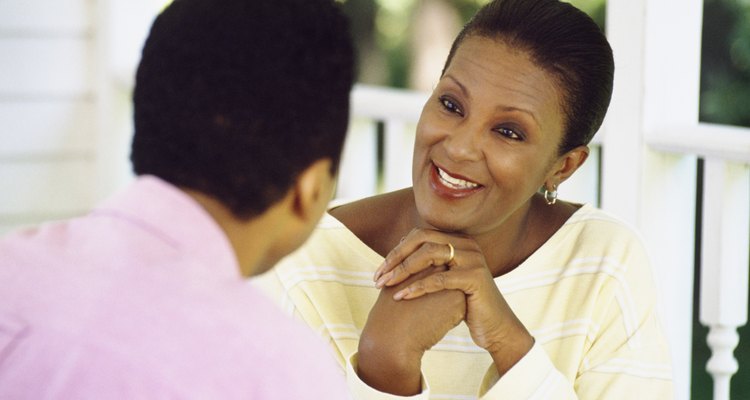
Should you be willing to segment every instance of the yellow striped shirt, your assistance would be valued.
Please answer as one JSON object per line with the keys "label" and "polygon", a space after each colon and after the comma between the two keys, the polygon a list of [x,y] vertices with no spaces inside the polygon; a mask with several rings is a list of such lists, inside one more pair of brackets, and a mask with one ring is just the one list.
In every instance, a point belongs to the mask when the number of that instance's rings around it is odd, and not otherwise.
{"label": "yellow striped shirt", "polygon": [[[672,398],[671,368],[668,351],[656,314],[656,294],[649,261],[638,235],[617,219],[589,205],[584,205],[541,247],[517,268],[495,280],[508,303],[537,341],[532,350],[499,379],[488,353],[474,344],[465,323],[459,324],[425,355],[422,361],[424,389],[416,398],[445,399],[569,399],[665,399]],[[329,341],[347,377],[354,398],[399,398],[372,390],[356,376],[356,353],[360,334],[378,294],[371,277],[383,258],[363,243],[339,221],[326,214],[308,242],[271,271],[253,281],[291,314],[300,318]]]}

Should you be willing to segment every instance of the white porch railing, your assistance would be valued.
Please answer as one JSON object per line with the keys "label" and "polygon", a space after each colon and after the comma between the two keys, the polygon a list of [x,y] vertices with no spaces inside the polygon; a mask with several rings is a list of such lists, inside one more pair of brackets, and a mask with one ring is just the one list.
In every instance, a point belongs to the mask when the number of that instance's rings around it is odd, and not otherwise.
{"label": "white porch railing", "polygon": [[[706,368],[714,379],[715,399],[729,399],[729,380],[737,370],[737,362],[732,353],[738,342],[736,328],[747,322],[750,214],[750,129],[745,129],[698,124],[694,127],[672,132],[663,129],[658,136],[643,134],[645,149],[635,148],[648,161],[643,165],[605,163],[611,153],[624,160],[640,158],[635,154],[621,154],[628,149],[609,147],[608,143],[617,142],[610,136],[624,131],[608,130],[592,146],[592,157],[561,189],[561,197],[578,202],[587,202],[607,208],[606,199],[618,196],[622,188],[615,184],[607,184],[602,165],[625,172],[641,168],[641,174],[659,176],[658,182],[668,182],[672,172],[676,181],[684,181],[684,168],[694,168],[697,156],[705,159],[703,206],[701,306],[701,322],[711,328],[707,341],[714,353]],[[367,86],[357,86],[352,95],[353,120],[342,161],[337,198],[356,198],[410,185],[414,128],[428,94]],[[675,208],[695,210],[695,183],[687,187],[658,186],[644,181],[639,202],[647,202],[654,198],[663,199],[658,204],[678,203],[671,209],[648,210],[648,224],[636,224],[643,234],[650,252],[662,256],[655,259],[655,268],[663,296],[662,312],[666,333],[670,339],[675,370],[676,398],[689,399],[690,387],[691,335],[683,326],[692,326],[693,249],[674,246],[669,238],[687,235],[695,242],[694,216],[675,224]],[[665,240],[647,240],[665,234]]]}

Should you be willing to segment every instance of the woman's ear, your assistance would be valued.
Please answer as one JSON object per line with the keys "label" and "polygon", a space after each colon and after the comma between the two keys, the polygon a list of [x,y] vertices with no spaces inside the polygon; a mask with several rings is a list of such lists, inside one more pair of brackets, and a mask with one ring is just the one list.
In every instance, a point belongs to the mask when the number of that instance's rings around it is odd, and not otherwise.
{"label": "woman's ear", "polygon": [[550,176],[545,182],[545,186],[557,187],[571,176],[586,160],[589,154],[589,146],[583,145],[570,150],[558,158]]}
{"label": "woman's ear", "polygon": [[331,160],[327,158],[317,160],[300,173],[292,189],[293,193],[293,213],[299,218],[306,221],[313,219],[317,222],[325,208],[330,201],[333,194],[333,190],[335,179],[331,172]]}

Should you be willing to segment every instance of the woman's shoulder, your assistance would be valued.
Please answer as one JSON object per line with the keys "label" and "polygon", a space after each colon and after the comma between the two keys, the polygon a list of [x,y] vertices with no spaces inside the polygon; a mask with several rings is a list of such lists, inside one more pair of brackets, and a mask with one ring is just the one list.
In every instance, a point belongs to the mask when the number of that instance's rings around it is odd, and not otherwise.
{"label": "woman's shoulder", "polygon": [[413,191],[409,188],[365,198],[331,208],[328,213],[347,228],[365,244],[380,254],[385,255],[398,241],[404,235],[403,231],[409,232],[411,226],[407,217],[414,204]]}
{"label": "woman's shoulder", "polygon": [[591,235],[604,235],[608,237],[616,236],[623,237],[631,236],[635,238],[639,236],[635,228],[623,220],[616,216],[591,204],[584,204],[569,217],[563,226],[570,229],[582,230]]}
{"label": "woman's shoulder", "polygon": [[641,259],[646,257],[646,246],[641,234],[632,226],[623,220],[608,212],[592,205],[586,204],[581,207],[565,222],[556,238],[563,247],[572,246],[572,251],[580,257],[586,254],[590,257],[597,256],[622,260],[631,259]]}
{"label": "woman's shoulder", "polygon": [[632,276],[647,277],[651,275],[650,260],[646,246],[640,234],[631,226],[619,218],[590,204],[584,204],[578,208],[558,230],[520,266],[503,278],[508,282],[522,281],[532,276],[582,276],[588,274],[598,274],[622,276],[629,272]]}

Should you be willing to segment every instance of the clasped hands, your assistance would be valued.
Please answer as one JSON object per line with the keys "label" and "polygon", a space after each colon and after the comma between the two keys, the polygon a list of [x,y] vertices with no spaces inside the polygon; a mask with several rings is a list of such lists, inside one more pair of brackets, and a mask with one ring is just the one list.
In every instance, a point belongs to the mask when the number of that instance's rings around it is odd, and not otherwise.
{"label": "clasped hands", "polygon": [[420,392],[421,359],[424,353],[442,339],[447,332],[463,320],[467,324],[474,342],[489,352],[501,376],[533,346],[533,339],[511,309],[498,289],[479,245],[471,237],[418,228],[413,230],[390,252],[375,273],[376,287],[383,289],[371,311],[361,337],[359,346],[358,373],[361,379],[376,389],[398,395],[412,395]]}

